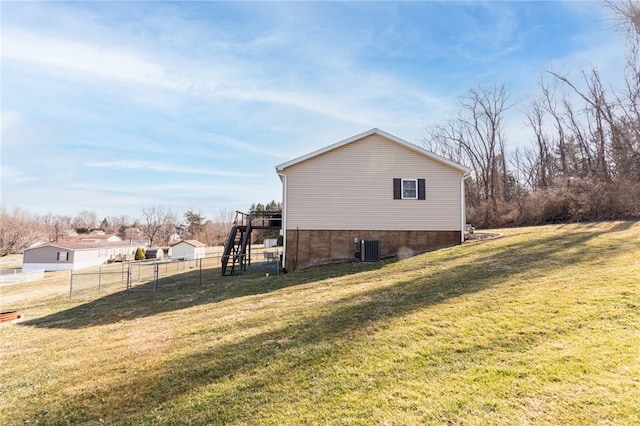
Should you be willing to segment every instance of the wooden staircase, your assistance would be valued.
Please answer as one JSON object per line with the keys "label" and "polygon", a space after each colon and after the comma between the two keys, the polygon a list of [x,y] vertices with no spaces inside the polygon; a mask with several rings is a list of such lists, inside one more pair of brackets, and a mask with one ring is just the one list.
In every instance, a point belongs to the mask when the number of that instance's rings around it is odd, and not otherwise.
{"label": "wooden staircase", "polygon": [[225,244],[224,251],[221,260],[222,267],[221,269],[222,275],[239,275],[242,271],[246,270],[247,263],[249,260],[247,253],[247,246],[250,249],[252,225],[251,227],[252,215],[237,211],[232,228]]}
{"label": "wooden staircase", "polygon": [[280,229],[282,224],[282,211],[264,211],[245,213],[236,210],[233,225],[225,244],[223,254],[221,260],[221,271],[222,275],[237,275],[246,270],[247,265],[251,265],[251,234],[253,229]]}

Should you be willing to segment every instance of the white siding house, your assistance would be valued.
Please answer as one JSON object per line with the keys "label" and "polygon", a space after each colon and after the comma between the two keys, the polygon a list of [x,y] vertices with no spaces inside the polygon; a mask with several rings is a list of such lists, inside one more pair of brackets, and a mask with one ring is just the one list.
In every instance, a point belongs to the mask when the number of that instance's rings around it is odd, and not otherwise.
{"label": "white siding house", "polygon": [[283,184],[283,201],[284,265],[289,270],[316,263],[354,258],[358,250],[356,242],[365,239],[379,239],[383,256],[420,252],[443,246],[461,243],[464,237],[465,215],[464,179],[470,173],[469,169],[378,129],[373,129],[277,166],[276,170]]}
{"label": "white siding house", "polygon": [[133,256],[137,247],[120,243],[80,243],[64,242],[62,243],[49,243],[38,246],[25,249],[23,256],[23,265],[22,270],[26,272],[38,270],[52,271],[67,270],[75,270],[100,265],[117,258],[124,258]]}
{"label": "white siding house", "polygon": [[172,258],[196,259],[205,258],[206,245],[203,243],[196,240],[185,240],[175,244],[171,246],[172,250]]}

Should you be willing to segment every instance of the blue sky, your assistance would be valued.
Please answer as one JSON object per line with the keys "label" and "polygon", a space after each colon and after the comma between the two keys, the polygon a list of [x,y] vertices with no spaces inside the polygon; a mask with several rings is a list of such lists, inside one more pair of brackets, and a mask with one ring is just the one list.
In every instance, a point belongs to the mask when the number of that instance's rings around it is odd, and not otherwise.
{"label": "blue sky", "polygon": [[598,67],[607,82],[621,79],[625,44],[601,2],[189,2],[1,2],[1,17],[2,207],[22,207],[36,214],[75,214],[82,210],[94,210],[100,218],[125,214],[140,218],[142,206],[163,205],[180,215],[187,210],[197,210],[212,219],[220,209],[245,210],[253,203],[281,199],[281,186],[273,166],[375,127],[414,143],[422,140],[428,127],[452,117],[460,96],[473,87],[510,83],[512,100],[522,101],[511,109],[506,125],[509,146],[527,145],[530,137],[521,112],[528,96],[535,95],[538,78],[546,68],[577,76],[580,68]]}

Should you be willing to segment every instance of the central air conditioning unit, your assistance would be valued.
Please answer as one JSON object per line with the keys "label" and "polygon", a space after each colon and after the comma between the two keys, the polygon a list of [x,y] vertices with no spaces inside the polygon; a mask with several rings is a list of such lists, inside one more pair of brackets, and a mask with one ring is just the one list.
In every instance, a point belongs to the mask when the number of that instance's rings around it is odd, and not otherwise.
{"label": "central air conditioning unit", "polygon": [[379,240],[361,240],[361,262],[375,262],[380,261],[380,244]]}

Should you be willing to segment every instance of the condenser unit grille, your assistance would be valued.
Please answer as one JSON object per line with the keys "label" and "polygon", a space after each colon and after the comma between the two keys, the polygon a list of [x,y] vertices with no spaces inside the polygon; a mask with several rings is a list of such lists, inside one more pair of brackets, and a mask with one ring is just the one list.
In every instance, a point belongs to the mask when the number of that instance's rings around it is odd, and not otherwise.
{"label": "condenser unit grille", "polygon": [[380,260],[380,245],[379,240],[361,240],[361,261],[366,262],[376,262]]}

